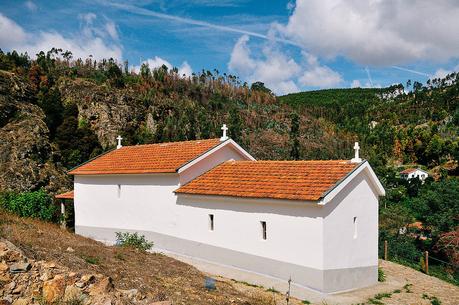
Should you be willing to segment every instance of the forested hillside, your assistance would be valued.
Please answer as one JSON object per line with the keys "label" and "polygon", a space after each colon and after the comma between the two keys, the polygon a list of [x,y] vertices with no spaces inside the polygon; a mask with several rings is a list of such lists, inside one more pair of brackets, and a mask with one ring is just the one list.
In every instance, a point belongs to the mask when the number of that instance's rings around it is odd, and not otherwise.
{"label": "forested hillside", "polygon": [[[121,133],[125,145],[219,137],[223,122],[229,126],[229,135],[258,159],[351,159],[354,141],[360,141],[363,157],[369,160],[387,190],[387,196],[381,202],[381,245],[388,239],[394,259],[416,266],[420,265],[421,251],[428,250],[436,257],[452,265],[438,268],[439,275],[457,284],[459,257],[459,184],[457,179],[459,152],[459,74],[452,74],[443,79],[434,79],[424,85],[416,82],[379,89],[335,89],[304,92],[277,97],[260,82],[250,85],[242,82],[235,76],[213,71],[202,71],[190,77],[178,76],[178,70],[164,67],[153,69],[144,64],[138,73],[130,71],[128,62],[121,64],[112,60],[74,59],[69,51],[54,50],[39,53],[33,60],[24,54],[0,52],[0,192],[29,192],[44,188],[49,194],[71,188],[71,180],[65,171],[115,146],[115,137]],[[423,184],[413,181],[409,183],[399,178],[399,171],[408,167],[423,167],[433,176]],[[18,197],[11,193],[1,202],[4,206],[28,198],[43,198],[42,190],[38,195]],[[423,222],[420,226],[410,227],[416,221]],[[400,228],[407,228],[407,233],[401,233]]]}
{"label": "forested hillside", "polygon": [[[369,160],[385,187],[387,195],[380,202],[380,256],[384,254],[384,243],[388,242],[389,258],[421,270],[425,269],[424,251],[429,251],[431,256],[430,273],[459,285],[459,182],[458,178],[459,142],[459,74],[452,74],[443,79],[430,80],[424,85],[408,81],[405,87],[400,85],[379,89],[334,89],[296,93],[280,97],[281,102],[291,106],[298,111],[333,123],[336,131],[354,134],[361,143],[363,156]],[[400,177],[399,172],[407,167],[422,167],[432,175],[424,184],[415,179],[408,182]]]}

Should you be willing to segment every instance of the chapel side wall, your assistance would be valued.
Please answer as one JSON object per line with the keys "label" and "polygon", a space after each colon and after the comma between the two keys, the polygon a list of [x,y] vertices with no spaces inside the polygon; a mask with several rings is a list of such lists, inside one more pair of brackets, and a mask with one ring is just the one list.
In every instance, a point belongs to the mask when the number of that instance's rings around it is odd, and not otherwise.
{"label": "chapel side wall", "polygon": [[226,161],[231,160],[247,160],[249,159],[230,144],[227,144],[221,148],[211,154],[180,173],[180,184],[183,185],[213,168]]}
{"label": "chapel side wall", "polygon": [[[181,208],[177,220],[178,231],[183,239],[195,241],[200,244],[210,245],[216,249],[228,249],[235,252],[231,257],[204,257],[204,258],[245,269],[267,274],[288,280],[290,275],[295,282],[316,289],[322,289],[322,280],[323,252],[322,248],[323,208],[313,203],[301,202],[286,203],[273,200],[254,200],[238,198],[211,196],[178,195],[177,205]],[[267,239],[263,241],[261,221],[265,221],[267,225]],[[209,230],[209,214],[214,215],[214,231]],[[186,249],[187,255],[196,256],[196,248]]]}
{"label": "chapel side wall", "polygon": [[[340,291],[368,286],[377,283],[378,249],[378,197],[363,170],[330,202],[325,205],[328,214],[324,219],[324,291],[329,292]],[[356,231],[355,233],[354,217],[356,217]]]}
{"label": "chapel side wall", "polygon": [[[116,239],[112,229],[121,229],[135,231],[154,231],[173,235],[175,226],[175,195],[173,191],[179,187],[178,174],[157,174],[155,175],[143,175],[83,176],[75,176],[74,185],[75,195],[74,199],[75,209],[75,227],[76,233],[104,241],[112,242]],[[121,192],[118,198],[118,184],[121,185]],[[102,232],[104,228],[109,230]]]}

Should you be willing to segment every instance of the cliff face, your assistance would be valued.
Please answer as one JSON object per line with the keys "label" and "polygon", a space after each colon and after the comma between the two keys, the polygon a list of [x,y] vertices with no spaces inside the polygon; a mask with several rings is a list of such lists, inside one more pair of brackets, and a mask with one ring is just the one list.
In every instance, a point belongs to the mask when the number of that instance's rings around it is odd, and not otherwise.
{"label": "cliff face", "polygon": [[100,86],[88,81],[79,79],[75,80],[64,79],[59,83],[59,88],[64,104],[75,104],[78,109],[78,119],[82,122],[89,125],[90,129],[94,131],[102,147],[105,148],[116,145],[116,138],[123,130],[137,128],[140,122],[144,120],[147,107],[141,102],[133,91],[128,89],[124,90],[115,90],[111,89],[106,86]]}
{"label": "cliff face", "polygon": [[45,116],[41,108],[33,104],[28,87],[13,74],[6,72],[0,71],[0,191],[10,190],[21,191],[34,190],[44,187],[51,192],[55,192],[70,186],[71,179],[65,175],[65,170],[55,162],[58,158],[49,142],[49,131],[44,121]]}

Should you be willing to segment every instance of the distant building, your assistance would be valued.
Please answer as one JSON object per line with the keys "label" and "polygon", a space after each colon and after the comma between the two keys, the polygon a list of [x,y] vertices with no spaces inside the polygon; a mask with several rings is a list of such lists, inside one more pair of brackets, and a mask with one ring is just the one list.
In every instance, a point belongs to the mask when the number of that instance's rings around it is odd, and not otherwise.
{"label": "distant building", "polygon": [[424,181],[429,175],[427,172],[418,168],[409,168],[407,169],[406,169],[401,172],[400,173],[401,178],[405,179],[406,180],[410,180],[414,178],[418,178],[419,180]]}

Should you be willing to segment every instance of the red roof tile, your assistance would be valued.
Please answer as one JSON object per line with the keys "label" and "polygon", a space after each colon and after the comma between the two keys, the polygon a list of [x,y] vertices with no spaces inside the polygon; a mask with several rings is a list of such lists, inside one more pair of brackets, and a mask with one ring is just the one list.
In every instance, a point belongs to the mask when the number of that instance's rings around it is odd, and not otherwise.
{"label": "red roof tile", "polygon": [[227,161],[176,190],[176,193],[231,196],[239,197],[285,199],[312,201],[320,200],[325,194],[329,190],[354,169],[358,164],[343,160],[332,160],[328,161]]}
{"label": "red roof tile", "polygon": [[126,174],[166,173],[173,173],[183,165],[192,160],[221,143],[219,139],[202,140],[164,143],[130,146],[124,146],[100,156],[91,161],[80,166],[70,171],[69,174],[76,175]]}
{"label": "red roof tile", "polygon": [[410,168],[406,169],[400,172],[402,174],[409,174],[414,172],[418,169],[414,168]]}
{"label": "red roof tile", "polygon": [[61,194],[56,195],[55,198],[60,199],[74,199],[74,191],[68,191],[70,192],[66,192]]}

